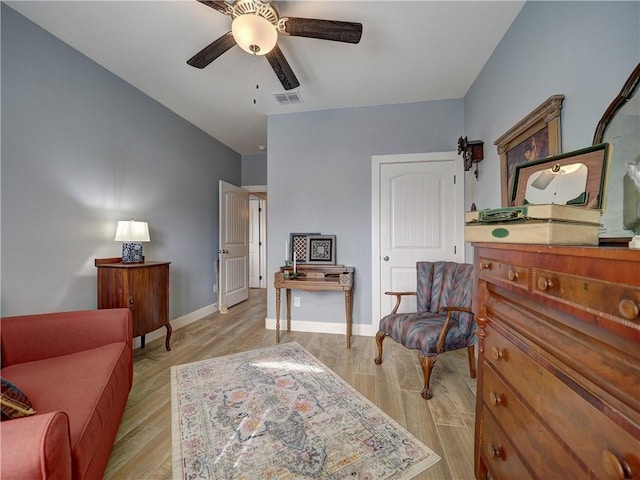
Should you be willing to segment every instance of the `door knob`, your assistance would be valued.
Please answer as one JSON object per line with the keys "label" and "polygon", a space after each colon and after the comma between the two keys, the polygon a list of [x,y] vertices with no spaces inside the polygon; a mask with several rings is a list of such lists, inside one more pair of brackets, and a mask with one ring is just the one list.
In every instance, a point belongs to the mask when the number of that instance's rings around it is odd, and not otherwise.
{"label": "door knob", "polygon": [[221,254],[228,254],[229,252],[228,250],[224,249],[220,250],[218,250],[218,253]]}
{"label": "door knob", "polygon": [[383,259],[385,261],[389,261],[389,256],[384,256]]}

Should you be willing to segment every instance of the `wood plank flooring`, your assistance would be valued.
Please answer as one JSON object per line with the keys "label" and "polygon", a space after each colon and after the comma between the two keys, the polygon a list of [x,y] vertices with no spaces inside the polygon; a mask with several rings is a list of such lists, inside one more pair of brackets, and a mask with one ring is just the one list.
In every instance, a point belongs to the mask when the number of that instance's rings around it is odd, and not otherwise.
{"label": "wood plank flooring", "polygon": [[[422,375],[416,352],[408,350],[390,339],[384,341],[383,365],[376,366],[373,361],[376,354],[375,339],[371,337],[353,336],[351,349],[345,349],[345,335],[285,332],[280,342],[298,342],[384,411],[440,455],[442,460],[415,479],[423,480],[458,480],[473,479],[473,446],[475,395],[475,381],[469,375],[465,349],[439,356],[432,378],[433,399],[426,401],[420,396]],[[134,382],[104,479],[172,479],[170,366],[273,345],[275,341],[275,332],[264,328],[266,313],[266,289],[251,289],[249,300],[229,309],[229,314],[215,313],[174,332],[171,341],[172,351],[166,352],[163,339],[158,339],[134,351]]]}

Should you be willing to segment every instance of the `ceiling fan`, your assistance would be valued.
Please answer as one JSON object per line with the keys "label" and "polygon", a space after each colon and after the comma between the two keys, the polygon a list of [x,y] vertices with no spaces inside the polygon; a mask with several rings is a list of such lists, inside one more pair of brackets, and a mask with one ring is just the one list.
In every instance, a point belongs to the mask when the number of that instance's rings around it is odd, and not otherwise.
{"label": "ceiling fan", "polygon": [[219,12],[232,17],[232,30],[223,35],[207,46],[187,61],[189,65],[202,69],[235,45],[239,45],[245,51],[254,55],[265,55],[285,90],[297,88],[300,84],[289,64],[277,44],[278,34],[358,44],[362,34],[362,23],[293,17],[281,17],[269,0],[235,0],[232,4],[222,0],[218,1],[197,0],[201,3]]}

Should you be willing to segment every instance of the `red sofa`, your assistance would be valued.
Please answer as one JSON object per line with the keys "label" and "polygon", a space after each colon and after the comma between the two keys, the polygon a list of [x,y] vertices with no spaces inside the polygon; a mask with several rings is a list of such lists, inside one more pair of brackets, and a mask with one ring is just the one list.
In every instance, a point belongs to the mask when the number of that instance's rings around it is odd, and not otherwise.
{"label": "red sofa", "polygon": [[132,330],[131,312],[127,309],[108,309],[0,318],[0,332],[2,361],[1,376],[19,388],[27,397],[36,411],[34,415],[2,421],[0,425],[0,476],[3,480],[18,479],[99,479],[103,476],[133,381]]}

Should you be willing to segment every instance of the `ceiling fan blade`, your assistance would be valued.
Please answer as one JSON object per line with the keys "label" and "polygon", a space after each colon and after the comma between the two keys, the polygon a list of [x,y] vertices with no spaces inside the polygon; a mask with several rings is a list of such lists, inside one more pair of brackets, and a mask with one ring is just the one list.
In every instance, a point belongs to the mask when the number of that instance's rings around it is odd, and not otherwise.
{"label": "ceiling fan blade", "polygon": [[217,39],[192,57],[186,62],[191,66],[202,69],[208,65],[236,44],[236,42],[231,32],[228,32]]}
{"label": "ceiling fan blade", "polygon": [[230,4],[225,1],[198,0],[198,2],[203,4],[224,14],[230,14],[229,8]]}
{"label": "ceiling fan blade", "polygon": [[360,23],[315,19],[291,17],[285,17],[284,29],[284,33],[294,36],[306,37],[327,40],[357,44],[360,40],[362,35],[362,24]]}
{"label": "ceiling fan blade", "polygon": [[270,52],[266,54],[266,57],[285,90],[290,90],[299,86],[300,84],[289,64],[283,54],[278,45],[276,44],[274,48]]}

